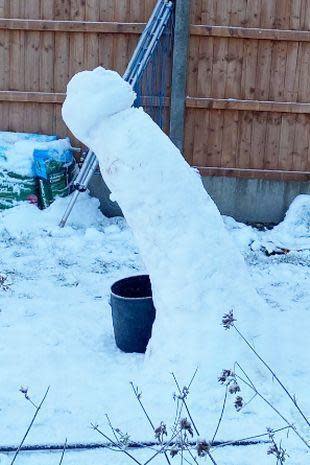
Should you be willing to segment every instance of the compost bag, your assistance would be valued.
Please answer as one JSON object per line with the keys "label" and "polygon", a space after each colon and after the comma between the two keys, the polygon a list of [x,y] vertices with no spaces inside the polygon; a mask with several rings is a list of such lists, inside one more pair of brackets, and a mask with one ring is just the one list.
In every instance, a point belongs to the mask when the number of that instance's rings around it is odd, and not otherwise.
{"label": "compost bag", "polygon": [[4,132],[0,132],[0,210],[12,207],[21,201],[29,201],[33,203],[37,203],[40,208],[45,208],[49,206],[57,196],[67,196],[71,191],[71,184],[77,173],[78,168],[74,158],[69,139],[58,140],[56,136],[49,136]]}

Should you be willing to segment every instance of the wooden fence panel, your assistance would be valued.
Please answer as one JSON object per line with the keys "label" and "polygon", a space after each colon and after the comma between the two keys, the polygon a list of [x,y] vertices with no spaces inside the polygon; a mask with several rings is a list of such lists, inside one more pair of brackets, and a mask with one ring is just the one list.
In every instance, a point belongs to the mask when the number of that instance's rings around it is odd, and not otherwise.
{"label": "wooden fence panel", "polygon": [[[213,174],[280,179],[309,179],[310,136],[310,0],[191,0],[190,46],[188,68],[188,96],[186,100],[185,155],[190,163],[199,167],[204,174]],[[61,119],[61,106],[69,79],[76,72],[101,65],[123,73],[145,23],[157,0],[0,0],[0,128],[4,130],[31,131],[67,135],[68,131]]]}
{"label": "wooden fence panel", "polygon": [[310,1],[304,0],[196,0],[192,4],[187,110],[185,141],[185,153],[188,161],[199,168],[205,174],[304,180],[309,179],[310,129]]}
{"label": "wooden fence panel", "polygon": [[[55,133],[61,136],[69,135],[61,117],[61,106],[68,82],[75,73],[84,69],[92,69],[100,65],[123,73],[134,49],[143,26],[154,6],[156,0],[74,0],[0,0],[0,55],[0,130],[43,132],[50,134]],[[75,143],[79,143],[70,135]]]}

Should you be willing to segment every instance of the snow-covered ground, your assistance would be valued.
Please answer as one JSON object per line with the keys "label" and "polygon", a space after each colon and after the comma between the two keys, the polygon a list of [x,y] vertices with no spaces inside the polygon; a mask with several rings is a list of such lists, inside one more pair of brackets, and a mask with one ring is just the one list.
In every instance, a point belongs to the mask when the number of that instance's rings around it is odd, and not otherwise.
{"label": "snow-covered ground", "polygon": [[[93,442],[101,439],[90,427],[90,421],[105,426],[105,413],[109,413],[115,425],[132,434],[132,440],[152,440],[152,435],[127,382],[135,381],[143,392],[143,398],[156,425],[162,420],[171,423],[175,406],[171,396],[175,390],[171,375],[162,363],[160,377],[155,379],[145,372],[144,355],[123,354],[115,347],[109,303],[109,290],[112,283],[119,278],[145,272],[132,233],[122,218],[107,219],[98,211],[98,201],[81,195],[67,228],[60,229],[57,225],[68,199],[58,199],[48,210],[42,211],[31,205],[21,205],[0,215],[0,274],[7,277],[8,290],[0,289],[0,428],[2,445],[17,444],[23,436],[34,410],[19,391],[21,385],[29,387],[30,396],[38,403],[47,386],[51,386],[48,397],[27,440],[28,444],[63,442],[66,436],[70,442]],[[256,288],[269,306],[259,326],[273,343],[267,349],[278,362],[276,369],[306,411],[310,413],[309,375],[310,291],[309,287],[310,263],[310,204],[308,196],[300,196],[294,203],[284,222],[272,231],[263,232],[237,223],[232,218],[224,218],[227,229],[244,256]],[[237,414],[230,400],[217,439],[236,439],[264,432],[266,427],[280,427],[284,424],[261,402],[256,400]],[[210,380],[205,372],[199,371],[191,390],[190,402],[193,415],[199,425],[204,437],[210,438],[214,431],[221,407],[219,392],[225,393],[215,379]],[[274,463],[273,458],[267,456],[265,445],[249,449],[228,448],[215,453],[220,465],[250,465]],[[117,454],[112,458],[107,450],[67,454],[65,463],[91,465],[102,463],[124,464],[129,463]],[[260,390],[298,426],[298,417],[267,374]],[[283,439],[291,457],[287,462],[296,465],[307,465],[309,456],[291,434]],[[59,463],[56,454],[24,454],[17,460],[24,465]],[[273,255],[269,257],[260,249],[270,250],[279,247],[291,249],[286,255]],[[190,340],[180,341],[181,350],[185,350]],[[8,457],[2,454],[0,463],[7,463]],[[180,382],[183,386],[189,380],[181,378]],[[223,338],[228,336],[223,328]],[[258,364],[257,370],[264,371]]]}

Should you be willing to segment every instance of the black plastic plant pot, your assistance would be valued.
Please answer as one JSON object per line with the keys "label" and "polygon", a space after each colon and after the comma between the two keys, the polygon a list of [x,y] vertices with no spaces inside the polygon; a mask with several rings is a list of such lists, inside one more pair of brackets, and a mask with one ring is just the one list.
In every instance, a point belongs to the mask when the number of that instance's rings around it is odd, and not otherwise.
{"label": "black plastic plant pot", "polygon": [[118,348],[127,353],[145,353],[147,345],[151,336],[153,323],[155,319],[156,310],[153,304],[150,279],[148,275],[141,275],[123,279],[114,283],[111,288],[111,303],[113,324],[116,344]]}

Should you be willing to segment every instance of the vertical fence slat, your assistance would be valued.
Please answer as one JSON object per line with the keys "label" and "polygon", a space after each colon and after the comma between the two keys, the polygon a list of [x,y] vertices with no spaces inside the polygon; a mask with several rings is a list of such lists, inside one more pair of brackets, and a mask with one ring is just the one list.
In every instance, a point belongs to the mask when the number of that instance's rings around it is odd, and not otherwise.
{"label": "vertical fence slat", "polygon": [[[50,92],[54,92],[54,73],[53,69],[54,65],[54,36],[53,32],[45,32],[41,34],[40,74],[40,91]],[[53,134],[54,130],[54,106],[50,104],[40,104],[40,113],[39,132],[46,134]],[[45,0],[41,2],[41,15],[42,19],[53,19],[54,7],[53,0]]]}
{"label": "vertical fence slat", "polygon": [[[54,47],[55,51],[54,56],[54,92],[65,92],[69,77],[69,61],[70,53],[69,34],[65,32],[56,32],[54,36]],[[54,0],[54,16],[55,20],[66,20],[70,19],[70,0]],[[61,109],[60,105],[54,105],[54,122],[53,126],[54,132],[58,135],[63,136],[65,132],[61,116]]]}
{"label": "vertical fence slat", "polygon": [[[114,57],[113,68],[117,71],[122,75],[124,72],[128,63],[128,38],[123,34],[121,34],[114,38]],[[130,4],[128,0],[118,0],[115,4],[115,16],[117,19],[117,21],[126,22],[130,14],[129,8]]]}
{"label": "vertical fence slat", "polygon": [[[99,34],[93,33],[89,33],[85,35],[84,50],[84,58],[83,62],[84,68],[89,69],[93,69],[98,66],[99,60]],[[99,10],[100,12],[99,4],[99,0],[87,0],[85,7],[85,19],[88,21],[97,21],[99,17]]]}
{"label": "vertical fence slat", "polygon": [[[0,33],[0,90],[7,90],[9,87],[9,78],[10,72],[9,68],[10,44],[10,35],[9,31],[1,30]],[[0,107],[0,129],[7,130],[9,126],[9,103],[1,102]]]}
{"label": "vertical fence slat", "polygon": [[[195,98],[267,100],[271,102],[310,102],[310,44],[306,42],[247,39],[232,37],[212,37],[192,35],[190,39],[187,92],[189,96]],[[299,167],[309,170],[309,125],[310,115],[224,109],[219,110],[211,108],[186,108],[185,133],[186,160],[198,166],[229,167],[294,170]],[[0,30],[0,90],[16,90],[64,93],[70,76],[81,69],[91,69],[99,64],[123,72],[138,39],[136,34],[113,33],[12,31]],[[271,29],[310,30],[310,0],[191,0],[191,23],[223,26],[256,27]],[[53,0],[0,0],[0,16],[11,18],[28,18],[35,19],[138,22],[147,20],[157,0]],[[62,122],[60,104],[1,102],[0,129],[30,130],[44,132],[54,132],[61,136],[69,133]]]}
{"label": "vertical fence slat", "polygon": [[[40,91],[40,62],[41,40],[41,32],[30,31],[25,34],[25,52],[24,63],[25,87],[21,90],[30,91]],[[40,109],[38,104],[34,103],[25,103],[24,120],[24,130],[27,132],[31,132],[32,128],[35,127],[39,129],[40,123]],[[24,9],[24,15],[25,19],[38,19],[40,16],[40,0],[31,0],[30,2],[26,2]]]}
{"label": "vertical fence slat", "polygon": [[[24,90],[25,82],[25,35],[24,31],[10,31],[9,69],[9,88],[13,90]],[[11,103],[9,106],[9,117],[8,128],[14,131],[24,131],[24,116],[25,104],[15,103]],[[22,18],[24,14],[24,1],[12,0],[10,2],[10,17]]]}
{"label": "vertical fence slat", "polygon": [[[70,51],[69,64],[69,77],[71,78],[73,75],[82,70],[83,66],[84,52],[84,34],[79,32],[75,33],[71,33],[69,36]],[[71,0],[70,8],[70,16],[74,21],[83,20],[85,19],[85,2],[81,2],[80,0]]]}
{"label": "vertical fence slat", "polygon": [[[112,34],[100,34],[99,53],[99,60],[101,65],[107,68],[113,68],[114,58],[114,40]],[[107,2],[101,2],[100,5],[99,17],[100,21],[114,21],[115,15],[115,6],[114,2],[109,1]]]}

